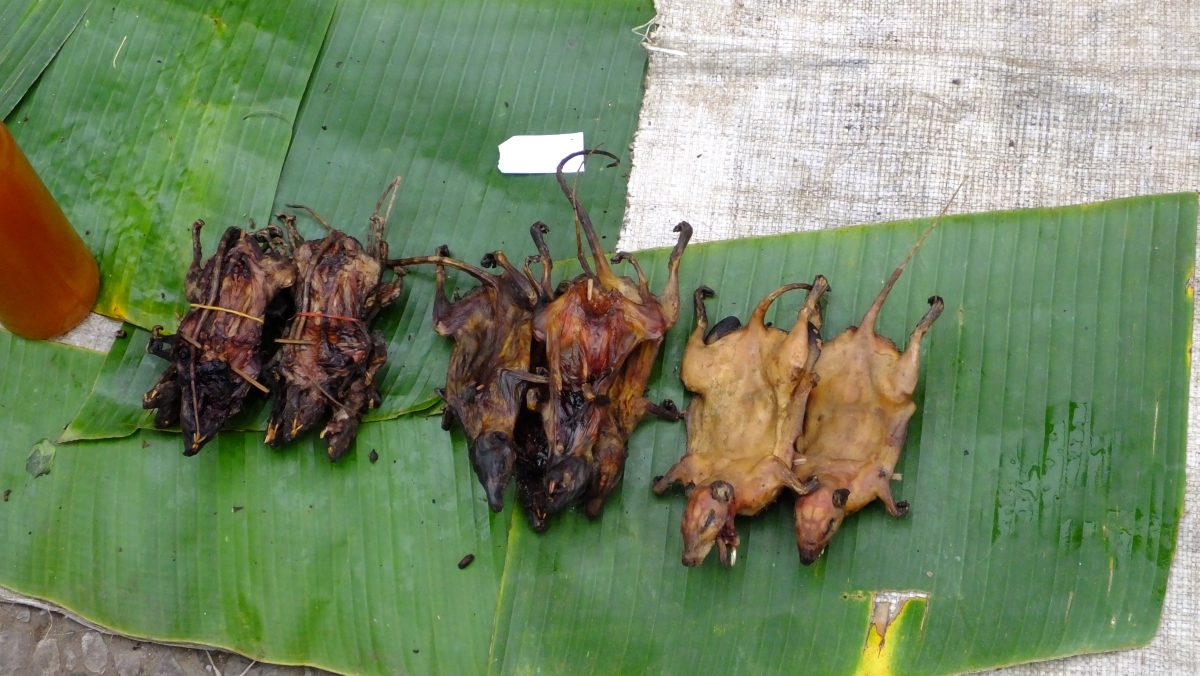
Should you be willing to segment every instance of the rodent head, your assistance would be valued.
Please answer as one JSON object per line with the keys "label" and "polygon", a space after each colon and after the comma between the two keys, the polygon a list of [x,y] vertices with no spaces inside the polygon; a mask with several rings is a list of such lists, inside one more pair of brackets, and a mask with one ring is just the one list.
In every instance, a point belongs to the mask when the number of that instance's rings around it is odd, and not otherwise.
{"label": "rodent head", "polygon": [[502,510],[504,491],[512,474],[515,458],[515,454],[511,439],[507,433],[499,431],[490,431],[480,435],[470,447],[469,454],[474,469],[485,490],[489,506],[494,513]]}
{"label": "rodent head", "polygon": [[684,543],[683,565],[691,567],[702,563],[720,535],[733,511],[734,491],[733,486],[724,481],[716,481],[710,484],[702,485],[695,488],[689,496],[681,526]]}
{"label": "rodent head", "polygon": [[547,469],[543,479],[547,498],[547,506],[549,513],[553,514],[561,511],[578,500],[591,485],[594,472],[593,468],[584,458],[577,456],[569,456],[562,459]]}
{"label": "rodent head", "polygon": [[808,565],[814,562],[822,553],[830,540],[837,531],[845,516],[846,501],[849,496],[849,489],[822,485],[813,492],[797,498],[795,504],[795,533],[799,555],[802,563]]}

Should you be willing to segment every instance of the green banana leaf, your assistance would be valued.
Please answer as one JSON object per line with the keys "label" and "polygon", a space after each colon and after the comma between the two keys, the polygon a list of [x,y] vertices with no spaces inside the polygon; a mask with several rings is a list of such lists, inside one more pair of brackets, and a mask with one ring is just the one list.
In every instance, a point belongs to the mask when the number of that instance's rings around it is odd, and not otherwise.
{"label": "green banana leaf", "polygon": [[0,8],[0,119],[6,118],[56,54],[87,11],[91,0],[60,3],[33,1],[27,3],[9,2]]}
{"label": "green banana leaf", "polygon": [[[223,646],[261,659],[348,671],[588,672],[811,669],[821,673],[953,672],[1146,643],[1157,627],[1182,506],[1191,296],[1197,205],[1195,195],[1166,195],[1090,205],[945,218],[914,259],[884,308],[879,331],[902,342],[934,292],[948,305],[927,339],[918,404],[894,490],[914,507],[898,521],[874,505],[849,520],[816,565],[800,567],[792,538],[789,500],[738,526],[743,542],[736,568],[680,566],[682,495],[653,496],[648,485],[684,451],[683,425],[647,420],[634,434],[624,482],[597,523],[573,512],[558,516],[544,535],[533,534],[518,509],[491,514],[470,468],[461,434],[441,432],[434,417],[411,416],[363,426],[356,453],[330,464],[310,439],[282,451],[264,449],[258,436],[229,431],[193,459],[182,457],[177,435],[143,431],[130,438],[58,447],[49,473],[38,477],[26,465],[84,398],[104,357],[1,335],[3,418],[11,440],[1,456],[0,585],[59,603],[95,621],[136,636]],[[769,289],[823,272],[833,284],[823,332],[830,337],[857,320],[927,223],[920,221],[694,246],[684,256],[682,290],[704,283],[717,290],[709,315],[744,314]],[[668,338],[648,395],[684,402],[677,369],[693,315],[687,307]],[[926,595],[906,603],[879,641],[870,624],[887,592]],[[639,254],[656,287],[664,275],[665,251]],[[779,302],[774,321],[789,323],[801,295]],[[431,294],[429,275],[413,273],[409,293]],[[469,552],[477,558],[463,570],[456,565]]]}
{"label": "green banana leaf", "polygon": [[[227,434],[206,449],[200,463],[180,462],[177,434],[143,433],[132,439],[73,446],[55,453],[48,473],[35,477],[24,455],[46,454],[46,411],[73,407],[102,363],[99,354],[49,344],[24,342],[0,331],[0,354],[5,354],[0,386],[6,404],[2,416],[12,435],[0,462],[0,585],[54,601],[98,623],[130,635],[177,642],[204,642],[276,662],[317,664],[348,672],[468,671],[483,664],[504,555],[502,523],[472,509],[480,497],[464,454],[451,449],[457,440],[441,431],[435,419],[410,418],[402,426],[368,425],[360,433],[359,446],[378,448],[375,463],[365,451],[338,465],[321,458],[311,439],[281,453],[263,453],[259,435]],[[456,563],[471,552],[474,564],[460,572]]]}
{"label": "green banana leaf", "polygon": [[[213,225],[202,234],[207,253],[226,225],[267,222],[276,212],[295,212],[309,237],[322,234],[315,223],[289,204],[302,203],[351,234],[364,237],[368,218],[391,175],[404,177],[387,230],[393,255],[421,255],[444,243],[467,261],[498,248],[534,254],[526,229],[539,218],[552,222],[548,245],[565,257],[574,247],[573,219],[552,176],[505,176],[496,171],[497,145],[513,134],[583,131],[587,140],[619,152],[632,142],[645,56],[630,28],[648,19],[653,9],[645,0],[610,3],[599,12],[588,2],[402,3],[368,0],[267,6],[255,10],[145,1],[146,9],[129,2],[86,25],[51,68],[42,86],[14,112],[14,133],[98,256],[104,282],[97,310],[147,328],[159,323],[171,331],[186,308],[182,282],[190,252],[190,222],[200,216]],[[415,365],[444,362],[448,349],[421,329],[431,309],[429,294],[409,296],[383,314],[377,324],[389,339],[389,363],[379,376],[386,400],[369,418],[384,419],[429,407],[441,374]],[[136,389],[123,379],[98,387],[62,440],[124,436],[150,421],[140,410],[115,413],[104,393]],[[593,168],[583,175],[590,206],[604,238],[616,241],[627,173]],[[262,72],[259,51],[270,36],[279,52],[298,55],[280,72]],[[238,421],[240,428],[261,429],[265,417],[259,407]],[[161,53],[166,42],[183,45],[179,58]],[[109,63],[91,56],[125,44]],[[146,80],[141,89],[114,85],[130,78]],[[272,26],[274,35],[265,36],[253,26]],[[154,371],[149,357],[142,376]],[[109,361],[132,358],[123,351]]]}
{"label": "green banana leaf", "polygon": [[141,405],[141,396],[156,383],[161,375],[165,362],[148,354],[146,350],[151,332],[140,330],[129,324],[124,324],[103,361],[98,374],[79,410],[56,439],[60,443],[82,440],[127,437],[139,428],[152,428],[153,412],[144,410]]}

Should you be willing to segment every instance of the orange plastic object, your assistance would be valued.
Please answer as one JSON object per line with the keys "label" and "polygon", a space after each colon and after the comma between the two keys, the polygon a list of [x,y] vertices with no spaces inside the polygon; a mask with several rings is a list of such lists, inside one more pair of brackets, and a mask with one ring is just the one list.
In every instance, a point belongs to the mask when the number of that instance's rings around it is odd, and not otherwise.
{"label": "orange plastic object", "polygon": [[4,125],[0,122],[0,323],[15,334],[38,339],[55,337],[69,331],[84,319],[94,304],[99,287],[99,270],[93,257]]}

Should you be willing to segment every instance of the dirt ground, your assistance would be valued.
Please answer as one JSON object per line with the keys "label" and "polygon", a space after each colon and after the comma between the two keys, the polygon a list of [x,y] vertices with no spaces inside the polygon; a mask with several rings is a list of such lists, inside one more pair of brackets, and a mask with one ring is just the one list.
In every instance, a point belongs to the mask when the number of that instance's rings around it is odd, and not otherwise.
{"label": "dirt ground", "polygon": [[319,669],[260,664],[241,656],[220,651],[175,647],[137,641],[95,631],[57,613],[15,604],[0,602],[0,676],[35,676],[67,674],[86,676],[94,675],[133,676],[316,676],[329,673]]}

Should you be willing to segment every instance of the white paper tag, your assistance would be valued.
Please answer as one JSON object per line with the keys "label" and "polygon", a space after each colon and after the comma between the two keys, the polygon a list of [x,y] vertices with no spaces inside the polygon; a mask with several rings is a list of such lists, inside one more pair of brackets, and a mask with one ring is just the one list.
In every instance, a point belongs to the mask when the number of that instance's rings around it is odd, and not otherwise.
{"label": "white paper tag", "polygon": [[[548,135],[520,135],[511,137],[499,145],[499,171],[508,174],[553,174],[564,157],[572,153],[584,150],[584,133],[575,133]],[[584,170],[584,156],[571,159],[563,168],[564,173],[578,173]]]}

